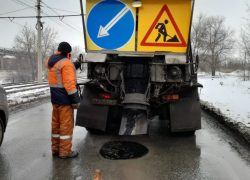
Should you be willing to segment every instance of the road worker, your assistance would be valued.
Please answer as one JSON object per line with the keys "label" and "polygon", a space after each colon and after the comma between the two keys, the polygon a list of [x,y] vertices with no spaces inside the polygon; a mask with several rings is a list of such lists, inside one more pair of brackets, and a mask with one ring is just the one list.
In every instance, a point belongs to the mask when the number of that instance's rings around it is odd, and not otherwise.
{"label": "road worker", "polygon": [[80,55],[77,59],[73,64],[70,60],[71,56],[71,51],[72,49],[69,43],[65,42],[61,42],[58,47],[58,51],[53,55],[49,57],[46,61],[46,65],[49,71],[48,72],[49,83],[51,95],[51,101],[53,106],[52,119],[52,156],[58,156],[63,159],[77,157],[79,152],[71,150],[72,144],[72,139],[74,124],[74,109],[78,109],[80,105],[80,98],[77,91],[76,82],[76,71],[81,65]]}

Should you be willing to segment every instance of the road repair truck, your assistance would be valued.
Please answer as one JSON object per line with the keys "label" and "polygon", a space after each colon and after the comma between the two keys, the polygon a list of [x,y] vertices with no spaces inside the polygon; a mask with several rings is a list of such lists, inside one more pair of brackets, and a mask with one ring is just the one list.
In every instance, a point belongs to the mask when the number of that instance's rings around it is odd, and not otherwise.
{"label": "road repair truck", "polygon": [[[192,134],[201,127],[200,101],[198,92],[198,88],[203,86],[197,82],[198,57],[193,58],[192,53],[190,37],[191,28],[194,5],[194,0],[121,0],[86,0],[86,17],[83,16],[83,26],[85,38],[86,57],[84,63],[87,63],[87,76],[89,80],[87,83],[79,83],[83,86],[81,105],[77,112],[76,125],[84,127],[89,131],[95,131],[99,130],[127,135],[147,134],[147,130],[148,124],[153,117],[159,117],[159,119],[168,121],[168,129],[166,126],[166,131],[175,132],[187,132]],[[80,0],[82,13],[84,15],[83,5],[82,1]]]}

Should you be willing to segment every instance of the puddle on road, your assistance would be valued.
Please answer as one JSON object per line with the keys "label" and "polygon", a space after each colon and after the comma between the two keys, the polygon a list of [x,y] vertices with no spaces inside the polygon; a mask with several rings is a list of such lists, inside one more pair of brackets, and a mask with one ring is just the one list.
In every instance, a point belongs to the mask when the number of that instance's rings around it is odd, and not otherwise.
{"label": "puddle on road", "polygon": [[148,149],[144,146],[136,142],[124,141],[112,141],[106,143],[101,147],[100,152],[101,156],[107,159],[114,160],[122,160],[135,159],[140,158],[144,156],[148,153]]}

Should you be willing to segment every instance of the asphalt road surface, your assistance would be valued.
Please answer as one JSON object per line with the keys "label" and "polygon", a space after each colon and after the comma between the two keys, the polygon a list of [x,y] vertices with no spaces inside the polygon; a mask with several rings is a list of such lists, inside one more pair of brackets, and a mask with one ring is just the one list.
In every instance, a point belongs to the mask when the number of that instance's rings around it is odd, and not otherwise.
{"label": "asphalt road surface", "polygon": [[[97,135],[88,133],[83,127],[75,127],[73,141],[73,149],[78,150],[80,155],[77,158],[64,160],[57,157],[52,157],[50,147],[51,129],[50,131],[52,107],[50,102],[12,115],[11,115],[4,141],[0,150],[0,180],[43,180],[48,179],[69,180],[73,179],[80,180],[92,180],[96,169],[101,170],[103,180],[171,180],[186,179],[191,180],[195,179],[199,180],[203,179],[214,180],[235,180],[239,179],[246,180],[250,179],[250,152],[249,147],[239,142],[238,138],[234,137],[222,126],[202,112],[202,130],[196,131],[195,135],[191,137],[179,136],[170,136],[165,132],[166,122],[153,120],[150,124],[148,135],[127,137],[110,135]],[[145,156],[139,159],[131,160],[108,160],[103,158],[99,155],[99,151],[103,143],[114,140],[121,140],[134,141],[144,145],[149,149],[149,153]]]}

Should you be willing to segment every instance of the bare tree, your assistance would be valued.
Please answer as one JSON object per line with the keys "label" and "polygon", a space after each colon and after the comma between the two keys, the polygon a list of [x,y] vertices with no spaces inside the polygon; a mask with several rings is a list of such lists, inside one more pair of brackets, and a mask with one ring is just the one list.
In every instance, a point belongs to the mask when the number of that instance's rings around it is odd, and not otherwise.
{"label": "bare tree", "polygon": [[32,75],[33,80],[34,80],[37,73],[37,40],[35,32],[32,28],[28,27],[26,23],[26,25],[22,27],[19,31],[19,33],[15,36],[14,40],[14,44],[13,48],[22,60],[23,58],[26,60],[25,63],[25,69],[29,69]]}
{"label": "bare tree", "polygon": [[240,69],[244,70],[243,71],[242,75],[243,77],[243,81],[250,80],[250,65],[249,60],[250,56],[249,51],[249,42],[248,44],[249,37],[247,37],[247,33],[243,31],[241,31],[239,46],[240,44],[240,51],[241,57],[242,57],[244,58],[240,58],[240,59],[242,63],[242,67]]}
{"label": "bare tree", "polygon": [[192,26],[191,37],[192,49],[193,57],[197,57],[195,56],[199,55],[200,62],[199,65],[199,70],[203,72],[209,72],[210,70],[208,67],[207,63],[206,61],[208,57],[206,53],[207,52],[205,40],[206,39],[208,35],[207,27],[207,17],[205,14],[201,13],[200,13],[197,18],[196,21],[193,22]]}
{"label": "bare tree", "polygon": [[215,71],[220,69],[223,60],[226,54],[230,54],[231,51],[234,47],[234,30],[229,27],[225,27],[225,18],[220,16],[207,16],[200,14],[196,23],[194,23],[192,30],[193,30],[192,35],[192,39],[193,51],[194,55],[198,54],[200,57],[201,65],[204,69],[208,67],[212,73],[213,77],[215,75]]}
{"label": "bare tree", "polygon": [[[72,49],[72,56],[71,60],[72,62],[76,60],[78,58],[79,54],[82,54],[84,59],[85,56],[84,49],[85,48],[78,46],[73,46]],[[83,64],[81,65],[82,71],[77,71],[84,74],[85,73],[86,73],[87,64]]]}
{"label": "bare tree", "polygon": [[208,64],[211,69],[212,73],[212,77],[213,76],[215,75],[215,71],[219,69],[222,61],[222,57],[225,55],[230,53],[230,52],[234,47],[234,43],[235,41],[233,37],[234,35],[234,31],[230,27],[226,27],[225,24],[225,19],[224,17],[216,16],[212,16],[208,18],[208,22],[207,26],[208,30],[208,35],[206,39],[205,40],[207,52],[210,56],[208,60]]}
{"label": "bare tree", "polygon": [[42,60],[44,65],[47,58],[51,53],[51,51],[52,51],[56,52],[54,50],[58,47],[57,46],[55,42],[55,39],[57,39],[58,34],[59,33],[50,27],[46,27],[42,32]]}
{"label": "bare tree", "polygon": [[247,80],[249,81],[250,79],[250,60],[249,62],[250,56],[250,8],[248,4],[247,7],[247,12],[248,16],[249,17],[245,18],[245,23],[241,29],[240,39],[239,44],[240,53],[243,54],[244,58],[240,58],[242,59],[243,66],[242,71],[243,69],[243,79],[244,81]]}
{"label": "bare tree", "polygon": [[[19,33],[15,36],[14,40],[14,44],[13,48],[16,52],[17,56],[23,61],[21,65],[19,62],[19,66],[23,66],[24,63],[26,67],[21,67],[24,69],[30,71],[30,72],[32,76],[32,80],[36,80],[35,79],[37,75],[37,37],[36,32],[33,28],[29,27],[26,23],[26,25],[21,28],[20,27]],[[55,44],[55,40],[57,37],[57,32],[52,29],[53,28],[47,27],[43,30],[42,39],[42,56],[43,66],[44,64],[49,52],[53,49]],[[42,67],[45,68],[45,66]]]}
{"label": "bare tree", "polygon": [[79,54],[83,54],[83,48],[79,46],[73,46],[72,49],[72,59],[73,61],[76,60],[79,55]]}
{"label": "bare tree", "polygon": [[208,35],[207,26],[206,28],[207,22],[207,18],[205,14],[201,13],[200,13],[197,18],[197,21],[194,22],[192,26],[191,37],[192,48],[193,56],[200,55],[201,57],[201,55],[206,53],[206,50],[204,41],[207,37]]}

